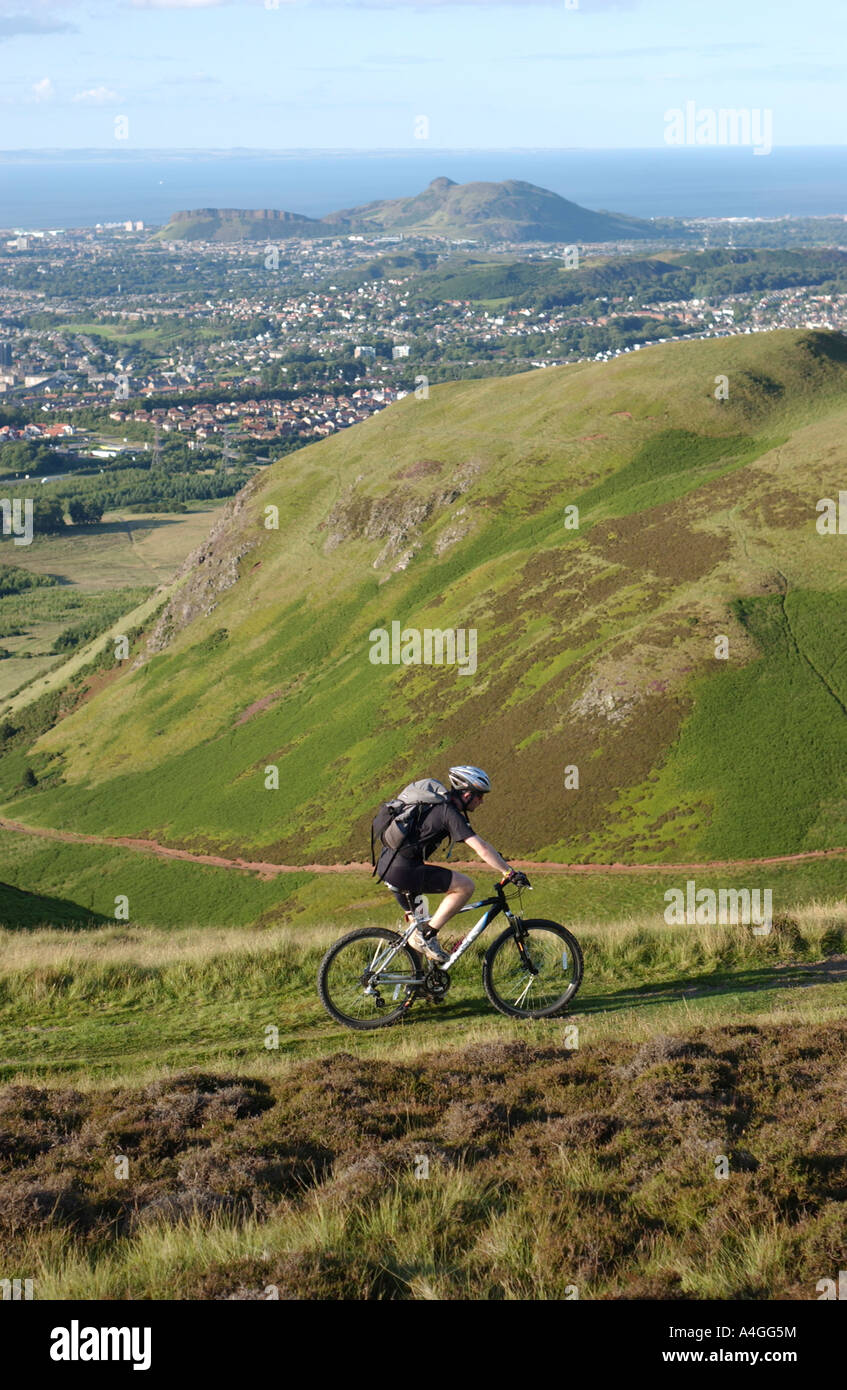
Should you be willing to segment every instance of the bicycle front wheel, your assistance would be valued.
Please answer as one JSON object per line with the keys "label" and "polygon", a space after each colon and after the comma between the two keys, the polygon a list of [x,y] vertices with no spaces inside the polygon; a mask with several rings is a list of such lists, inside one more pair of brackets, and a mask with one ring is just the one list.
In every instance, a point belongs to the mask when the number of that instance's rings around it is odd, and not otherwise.
{"label": "bicycle front wheel", "polygon": [[319,968],[318,989],[322,1003],[333,1018],[350,1028],[362,1030],[389,1026],[401,1018],[421,976],[420,963],[416,954],[408,945],[403,945],[389,961],[390,948],[401,941],[401,936],[394,931],[378,928],[363,928],[342,938],[329,949]]}
{"label": "bicycle front wheel", "polygon": [[523,922],[524,939],[519,942],[513,928],[509,927],[494,941],[486,954],[483,966],[483,984],[489,1000],[498,1011],[510,1017],[537,1019],[554,1016],[564,1011],[575,996],[582,980],[583,960],[578,942],[564,927],[552,922],[538,919]]}

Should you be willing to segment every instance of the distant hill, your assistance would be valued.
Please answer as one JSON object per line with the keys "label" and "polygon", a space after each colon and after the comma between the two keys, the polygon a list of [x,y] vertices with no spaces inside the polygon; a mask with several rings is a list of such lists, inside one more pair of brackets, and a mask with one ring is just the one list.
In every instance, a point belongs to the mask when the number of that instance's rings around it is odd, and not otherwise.
{"label": "distant hill", "polygon": [[654,238],[661,233],[651,222],[612,213],[591,211],[546,189],[518,180],[458,184],[446,177],[438,177],[420,195],[372,202],[313,219],[286,212],[208,209],[176,213],[156,235],[157,239],[218,240],[257,239],[269,236],[326,236],[355,233],[402,233],[508,241],[593,242]]}
{"label": "distant hill", "polygon": [[214,241],[265,240],[269,238],[323,236],[327,235],[326,228],[318,221],[299,214],[275,210],[207,209],[176,212],[161,230],[154,234],[154,240],[195,240]]}
{"label": "distant hill", "polygon": [[[496,790],[478,816],[478,830],[512,857],[673,862],[751,857],[847,845],[847,559],[842,536],[818,532],[818,501],[839,496],[847,412],[847,340],[836,332],[780,331],[658,346],[616,359],[431,387],[426,401],[410,395],[357,426],[277,462],[250,481],[182,572],[147,654],[40,738],[27,757],[42,785],[21,794],[19,771],[0,760],[1,811],[27,823],[154,838],[172,845],[293,864],[366,857],[370,819],[379,800],[416,776],[442,775],[452,762],[474,762],[489,770]],[[474,664],[374,661],[374,634],[397,628],[475,633]],[[279,768],[279,786],[269,790],[268,765]]]}
{"label": "distant hill", "polygon": [[421,194],[411,197],[377,201],[329,215],[323,219],[328,225],[349,223],[361,231],[403,231],[515,241],[605,241],[656,236],[651,223],[607,212],[593,212],[550,191],[524,181],[456,183],[445,176],[434,179]]}
{"label": "distant hill", "polygon": [[578,303],[595,295],[621,293],[621,285],[634,283],[647,294],[676,268],[674,264],[656,257],[645,259],[629,256],[568,270],[560,258],[526,261],[484,259],[467,253],[449,258],[440,265],[417,276],[411,289],[412,295],[434,302],[449,300],[508,300],[515,307],[537,303],[546,297],[545,307],[552,303]]}
{"label": "distant hill", "polygon": [[533,260],[516,260],[487,253],[456,253],[435,267],[420,271],[409,290],[413,296],[436,302],[447,300],[508,300],[510,307],[550,307],[554,305],[585,303],[593,298],[631,295],[658,301],[693,298],[724,299],[731,295],[803,285],[822,285],[829,282],[843,289],[847,275],[847,253],[837,249],[771,250],[698,250],[693,253],[669,251],[647,257],[630,256],[581,258],[579,269],[570,269],[556,256]]}

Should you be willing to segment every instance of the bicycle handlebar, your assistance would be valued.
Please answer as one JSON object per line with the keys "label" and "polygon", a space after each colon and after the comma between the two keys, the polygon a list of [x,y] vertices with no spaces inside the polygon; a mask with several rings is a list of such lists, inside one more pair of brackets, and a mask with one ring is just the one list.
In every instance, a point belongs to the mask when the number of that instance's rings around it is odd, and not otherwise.
{"label": "bicycle handlebar", "polygon": [[531,889],[532,886],[526,874],[519,870],[512,870],[510,873],[499,880],[497,886],[501,888],[509,884],[513,884],[520,887],[524,887]]}

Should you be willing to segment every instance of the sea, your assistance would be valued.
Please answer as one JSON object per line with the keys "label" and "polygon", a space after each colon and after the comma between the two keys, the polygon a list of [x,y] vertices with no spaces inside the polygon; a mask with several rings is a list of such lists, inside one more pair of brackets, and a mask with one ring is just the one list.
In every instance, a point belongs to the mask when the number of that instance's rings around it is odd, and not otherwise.
{"label": "sea", "polygon": [[436,177],[447,176],[457,182],[520,179],[551,190],[586,207],[641,217],[720,217],[847,216],[847,147],[778,147],[760,156],[750,147],[668,147],[641,150],[440,150],[427,148],[374,151],[136,151],[131,149],[78,151],[0,151],[0,228],[16,231],[86,227],[131,219],[155,226],[165,223],[175,211],[207,207],[270,208],[317,216],[377,199],[415,195]]}

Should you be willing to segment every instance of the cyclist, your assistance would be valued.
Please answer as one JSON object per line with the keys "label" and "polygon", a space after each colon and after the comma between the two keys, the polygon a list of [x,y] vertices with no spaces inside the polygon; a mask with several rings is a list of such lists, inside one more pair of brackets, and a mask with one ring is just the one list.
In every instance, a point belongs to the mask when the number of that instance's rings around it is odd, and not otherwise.
{"label": "cyclist", "polygon": [[382,849],[376,871],[380,879],[387,871],[390,881],[384,880],[404,908],[409,923],[416,914],[410,909],[426,893],[445,894],[443,901],[429,919],[423,918],[408,942],[411,946],[438,964],[449,960],[449,954],[438,941],[436,932],[469,901],[474,890],[474,882],[466,874],[424,861],[448,834],[452,841],[465,843],[488,865],[513,882],[528,882],[525,875],[513,869],[492,846],[473,831],[467,817],[482,804],[483,797],[491,791],[490,779],[484,771],[475,766],[461,765],[449,768],[450,796],[448,801],[434,805],[422,818],[416,839],[396,851]]}

